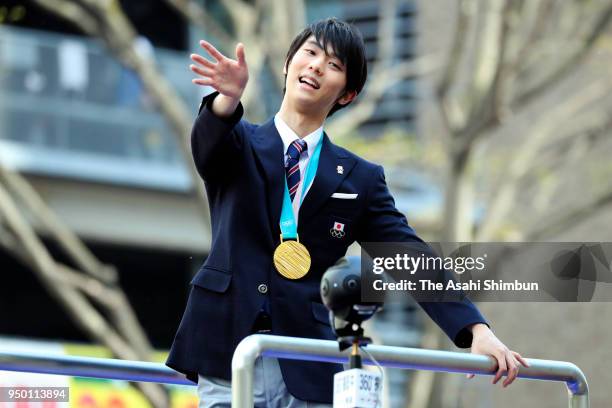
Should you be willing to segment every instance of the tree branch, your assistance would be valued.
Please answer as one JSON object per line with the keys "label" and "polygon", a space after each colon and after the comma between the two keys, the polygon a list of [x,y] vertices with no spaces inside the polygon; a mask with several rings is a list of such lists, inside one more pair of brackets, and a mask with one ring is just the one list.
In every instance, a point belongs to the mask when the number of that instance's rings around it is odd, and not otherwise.
{"label": "tree branch", "polygon": [[476,234],[476,241],[485,241],[491,238],[494,230],[501,220],[507,213],[512,205],[514,197],[518,188],[518,180],[531,169],[539,149],[554,132],[558,124],[565,118],[574,116],[583,109],[608,94],[611,86],[608,78],[600,79],[581,89],[577,95],[556,106],[545,115],[541,116],[528,135],[518,151],[513,154],[512,161],[503,178],[491,196],[492,200],[484,220]]}
{"label": "tree branch", "polygon": [[535,86],[519,95],[517,97],[514,103],[512,104],[513,108],[523,107],[528,104],[537,97],[546,91],[554,84],[559,82],[570,74],[586,60],[590,54],[597,40],[605,33],[612,18],[612,5],[608,5],[601,13],[597,22],[590,33],[585,40],[583,45],[575,54],[559,65],[555,71],[545,79]]}
{"label": "tree branch", "polygon": [[39,195],[23,177],[17,173],[11,171],[0,165],[0,178],[6,185],[20,200],[35,217],[42,226],[55,240],[76,265],[85,272],[94,277],[108,284],[113,284],[117,282],[117,274],[113,267],[100,263],[82,242],[49,208],[43,201]]}
{"label": "tree branch", "polygon": [[231,49],[234,42],[233,38],[225,28],[218,24],[216,20],[208,13],[206,9],[197,2],[192,0],[165,0],[165,2],[171,6],[176,11],[187,21],[207,33],[215,37],[221,44],[221,49]]}
{"label": "tree branch", "polygon": [[424,75],[436,69],[439,64],[439,55],[426,55],[379,71],[377,75],[369,80],[368,84],[359,98],[348,107],[327,121],[327,128],[331,134],[348,134],[355,131],[358,127],[370,118],[374,112],[378,102],[386,90],[393,86],[402,80],[407,78]]}
{"label": "tree branch", "polygon": [[559,233],[566,231],[580,222],[612,204],[612,191],[599,197],[595,200],[583,206],[573,209],[566,213],[559,216],[554,219],[549,219],[542,223],[540,228],[529,231],[525,234],[525,241],[532,242],[543,241]]}
{"label": "tree branch", "polygon": [[454,147],[459,154],[465,154],[464,151],[471,149],[475,141],[484,135],[486,130],[498,123],[497,113],[502,109],[498,106],[504,75],[504,61],[509,31],[509,18],[512,8],[510,0],[504,0],[503,4],[499,3],[492,5],[494,9],[486,19],[484,26],[486,30],[481,33],[481,43],[476,48],[480,50],[474,77],[472,81],[473,87],[469,112],[466,124],[454,132],[457,141]]}
{"label": "tree branch", "polygon": [[461,0],[458,4],[457,21],[449,58],[440,82],[437,88],[437,96],[440,104],[445,108],[442,110],[445,115],[449,130],[452,131],[453,127],[449,118],[446,99],[451,86],[455,83],[459,68],[464,52],[467,34],[471,18],[473,13],[469,10],[473,7],[473,0]]}
{"label": "tree branch", "polygon": [[99,28],[97,20],[91,17],[88,13],[84,12],[81,7],[72,1],[64,0],[34,0],[34,3],[37,4],[44,9],[51,11],[55,14],[75,25],[85,33],[91,36],[96,36],[99,32]]}
{"label": "tree branch", "polygon": [[[114,355],[124,359],[140,359],[144,357],[138,352],[147,350],[135,350],[110,326],[106,322],[104,318],[74,287],[63,284],[65,275],[58,269],[56,263],[36,234],[19,212],[16,205],[5,188],[0,183],[0,212],[22,248],[15,253],[26,260],[41,282],[48,291],[64,308],[66,312],[81,329],[96,341],[108,347]],[[162,388],[148,386],[140,388],[145,390],[148,398],[157,406],[162,407],[167,406],[167,397]]]}

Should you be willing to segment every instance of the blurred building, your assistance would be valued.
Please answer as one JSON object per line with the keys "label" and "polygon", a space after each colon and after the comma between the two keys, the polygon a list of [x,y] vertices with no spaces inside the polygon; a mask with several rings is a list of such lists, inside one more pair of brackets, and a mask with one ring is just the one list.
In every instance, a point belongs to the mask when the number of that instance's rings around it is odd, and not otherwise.
{"label": "blurred building", "polygon": [[[137,76],[111,58],[98,42],[82,37],[0,25],[0,159],[2,163],[25,174],[44,200],[92,249],[104,261],[116,265],[120,272],[121,280],[145,325],[160,346],[168,346],[183,306],[189,277],[194,266],[205,255],[210,237],[204,212],[190,197],[191,182],[174,136],[145,93]],[[34,277],[6,255],[1,254],[3,269],[24,272],[5,274],[9,282],[0,288],[3,301],[10,299],[24,317],[42,310],[54,310],[58,308],[35,281]],[[60,311],[50,314],[45,326],[33,326],[25,319],[15,319],[5,314],[0,321],[0,332],[38,337],[43,335],[81,339]],[[157,48],[154,55],[160,69],[185,100],[197,107],[199,97],[188,81],[184,81],[184,53]],[[156,316],[167,317],[163,325],[155,323]],[[13,288],[28,288],[25,294]],[[159,303],[160,296],[168,300]]]}

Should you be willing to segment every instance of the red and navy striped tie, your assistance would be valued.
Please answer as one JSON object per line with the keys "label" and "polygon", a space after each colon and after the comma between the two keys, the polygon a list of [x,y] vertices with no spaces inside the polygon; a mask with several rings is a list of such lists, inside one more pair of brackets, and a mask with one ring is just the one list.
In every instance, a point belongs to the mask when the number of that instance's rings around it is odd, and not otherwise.
{"label": "red and navy striped tie", "polygon": [[297,139],[288,146],[285,165],[287,184],[291,201],[293,201],[301,181],[299,166],[299,159],[301,154],[307,150],[307,143],[301,139]]}

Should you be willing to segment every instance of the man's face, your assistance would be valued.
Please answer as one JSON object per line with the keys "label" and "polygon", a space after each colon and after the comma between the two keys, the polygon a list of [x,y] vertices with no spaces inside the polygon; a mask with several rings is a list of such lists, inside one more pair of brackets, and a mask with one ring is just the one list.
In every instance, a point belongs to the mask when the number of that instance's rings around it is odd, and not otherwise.
{"label": "man's face", "polygon": [[339,58],[335,56],[331,47],[325,52],[316,41],[315,36],[310,36],[295,53],[288,68],[285,66],[286,82],[286,89],[285,98],[289,98],[289,101],[301,110],[321,112],[329,112],[336,103],[346,104],[355,97],[355,92],[344,93],[344,89],[346,85],[346,68]]}

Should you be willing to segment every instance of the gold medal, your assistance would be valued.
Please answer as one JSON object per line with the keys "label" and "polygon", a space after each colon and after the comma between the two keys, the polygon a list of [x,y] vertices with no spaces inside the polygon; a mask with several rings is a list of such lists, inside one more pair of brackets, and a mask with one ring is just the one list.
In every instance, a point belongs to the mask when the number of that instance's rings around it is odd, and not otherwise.
{"label": "gold medal", "polygon": [[306,247],[298,241],[294,241],[290,240],[286,241],[282,241],[282,233],[281,236],[281,243],[276,249],[273,256],[274,264],[277,270],[283,277],[294,280],[304,277],[309,271],[311,264],[311,257]]}

